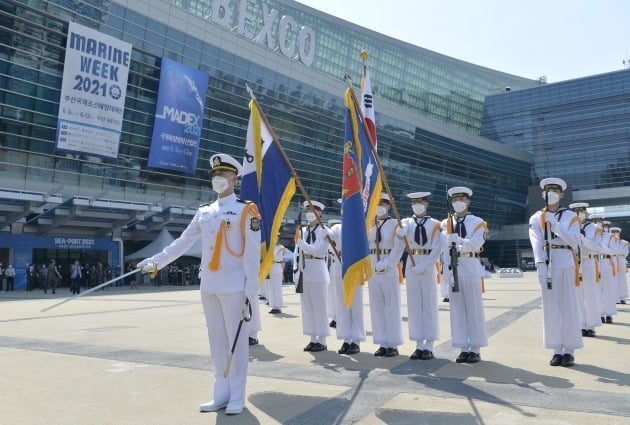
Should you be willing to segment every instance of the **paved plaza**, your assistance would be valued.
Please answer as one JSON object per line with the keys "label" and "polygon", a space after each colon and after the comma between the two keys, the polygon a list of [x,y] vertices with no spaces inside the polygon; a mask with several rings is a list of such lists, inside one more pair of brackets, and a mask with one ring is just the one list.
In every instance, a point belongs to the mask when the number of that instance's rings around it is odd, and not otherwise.
{"label": "paved plaza", "polygon": [[[372,354],[378,347],[371,343],[367,286],[363,288],[368,341],[361,345],[361,354],[346,357],[335,353],[341,344],[333,335],[328,339],[328,351],[313,354],[301,351],[309,340],[302,335],[299,299],[292,286],[284,286],[284,307],[280,315],[268,315],[268,308],[261,302],[263,330],[259,335],[260,344],[252,347],[246,410],[235,417],[224,413],[198,413],[198,404],[212,399],[212,376],[204,320],[197,287],[166,287],[112,288],[69,302],[46,312],[40,311],[70,295],[68,288],[44,295],[41,291],[0,293],[0,424],[32,425],[139,424],[165,425],[228,424],[291,424],[295,425],[362,424],[442,424],[457,425],[554,424],[630,424],[630,305],[620,305],[614,323],[597,328],[597,338],[585,338],[585,348],[576,352],[576,366],[569,368],[548,366],[552,353],[542,347],[540,287],[530,271],[522,278],[487,278],[484,299],[490,346],[482,349],[480,364],[455,364],[458,351],[450,346],[449,303],[439,302],[441,338],[434,351],[436,360],[408,360],[415,347],[408,339],[396,358],[376,358]],[[403,332],[407,339],[406,296],[403,288]]]}

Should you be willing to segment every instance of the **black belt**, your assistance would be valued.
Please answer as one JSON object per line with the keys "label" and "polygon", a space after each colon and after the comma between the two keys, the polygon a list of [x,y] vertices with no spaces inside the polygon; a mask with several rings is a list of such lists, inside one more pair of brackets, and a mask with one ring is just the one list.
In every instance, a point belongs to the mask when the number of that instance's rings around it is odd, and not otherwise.
{"label": "black belt", "polygon": [[[378,249],[379,254],[389,254],[391,251],[391,249]],[[375,254],[377,253],[377,249],[370,249],[370,254]]]}
{"label": "black belt", "polygon": [[275,261],[276,264],[280,264],[284,262],[281,261]]}
{"label": "black belt", "polygon": [[597,259],[599,256],[596,254],[582,254],[582,258],[585,259]]}
{"label": "black belt", "polygon": [[325,258],[321,257],[317,257],[309,254],[304,254],[304,259],[313,259],[322,260]]}
{"label": "black belt", "polygon": [[430,254],[432,250],[428,249],[411,249],[411,254],[414,255],[426,255]]}
{"label": "black belt", "polygon": [[458,257],[465,257],[476,258],[480,258],[480,253],[476,252],[460,252],[459,254],[458,252]]}
{"label": "black belt", "polygon": [[609,259],[612,258],[614,257],[612,255],[601,255],[601,256],[602,259],[607,258]]}
{"label": "black belt", "polygon": [[573,249],[568,245],[563,245],[555,244],[551,244],[551,249]]}

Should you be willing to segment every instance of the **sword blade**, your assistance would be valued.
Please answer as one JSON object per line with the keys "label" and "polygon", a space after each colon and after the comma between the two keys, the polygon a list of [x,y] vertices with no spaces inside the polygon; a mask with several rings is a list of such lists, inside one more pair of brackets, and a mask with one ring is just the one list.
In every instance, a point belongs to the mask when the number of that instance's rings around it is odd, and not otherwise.
{"label": "sword blade", "polygon": [[140,269],[135,269],[122,275],[112,279],[88,290],[76,295],[72,297],[67,298],[51,306],[45,308],[40,311],[45,312],[65,303],[76,299],[84,296],[95,291],[108,285],[124,278],[140,271]]}

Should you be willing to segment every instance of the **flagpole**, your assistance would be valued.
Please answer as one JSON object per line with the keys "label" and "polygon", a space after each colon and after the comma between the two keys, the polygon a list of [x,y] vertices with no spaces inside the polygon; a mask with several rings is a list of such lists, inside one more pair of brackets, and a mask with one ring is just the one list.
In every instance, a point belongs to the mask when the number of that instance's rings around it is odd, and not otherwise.
{"label": "flagpole", "polygon": [[[315,209],[313,204],[296,172],[278,139],[266,116],[262,110],[251,88],[246,83],[246,88],[262,120],[266,126],[270,134],[292,175],[295,180],[296,184],[300,190],[310,208],[314,211]],[[341,257],[335,245],[328,234],[326,234],[326,238],[339,261],[341,262]],[[315,214],[318,223],[324,230],[325,228],[319,214]]]}
{"label": "flagpole", "polygon": [[[375,142],[366,124],[364,115],[359,105],[353,88],[351,82],[351,77],[347,74],[343,77],[348,84],[353,105],[358,112],[363,126],[370,143],[370,148],[375,158],[376,163],[380,173],[383,185],[386,191],[389,196],[393,211],[399,227],[402,227],[402,223],[392,194],[379,157],[375,148]],[[403,240],[413,267],[416,265],[414,260],[410,246],[406,236],[403,236]]]}

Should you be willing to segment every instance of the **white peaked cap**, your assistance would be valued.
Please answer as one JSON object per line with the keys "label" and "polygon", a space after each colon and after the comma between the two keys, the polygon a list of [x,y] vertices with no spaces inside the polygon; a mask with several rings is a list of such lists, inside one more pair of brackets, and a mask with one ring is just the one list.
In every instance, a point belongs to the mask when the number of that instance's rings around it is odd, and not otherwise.
{"label": "white peaked cap", "polygon": [[[325,205],[319,201],[311,200],[312,205],[317,208],[318,208],[322,211],[325,209]],[[309,206],[308,200],[303,202],[303,207],[306,208]]]}
{"label": "white peaked cap", "polygon": [[220,153],[211,156],[209,161],[212,171],[217,170],[226,170],[236,172],[237,176],[241,176],[242,172],[242,167],[240,163],[235,159],[229,155]]}
{"label": "white peaked cap", "polygon": [[380,198],[381,200],[385,200],[391,202],[389,195],[386,193],[381,193],[381,197]]}
{"label": "white peaked cap", "polygon": [[593,213],[589,215],[589,219],[602,219],[604,218],[603,214],[597,213]]}
{"label": "white peaked cap", "polygon": [[431,195],[431,192],[415,192],[405,195],[409,198],[412,199],[416,199],[423,198],[427,197]]}
{"label": "white peaked cap", "polygon": [[610,225],[611,223],[610,221],[606,220],[605,219],[602,223],[605,225]]}
{"label": "white peaked cap", "polygon": [[569,208],[571,209],[582,208],[588,208],[589,206],[589,204],[585,202],[577,202],[569,204]]}
{"label": "white peaked cap", "polygon": [[343,199],[342,198],[338,198],[337,201],[338,204],[342,204],[343,203]]}
{"label": "white peaked cap", "polygon": [[563,192],[565,191],[567,186],[565,181],[559,178],[546,178],[540,181],[540,188],[544,190],[547,185],[557,185],[561,187]]}
{"label": "white peaked cap", "polygon": [[610,232],[619,232],[619,233],[621,232],[621,228],[617,227],[611,227],[610,230]]}
{"label": "white peaked cap", "polygon": [[448,190],[448,195],[452,197],[457,194],[465,194],[470,197],[471,195],[472,197],[473,192],[472,190],[466,187],[453,187],[449,189]]}

